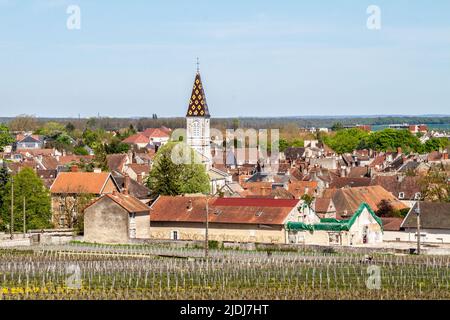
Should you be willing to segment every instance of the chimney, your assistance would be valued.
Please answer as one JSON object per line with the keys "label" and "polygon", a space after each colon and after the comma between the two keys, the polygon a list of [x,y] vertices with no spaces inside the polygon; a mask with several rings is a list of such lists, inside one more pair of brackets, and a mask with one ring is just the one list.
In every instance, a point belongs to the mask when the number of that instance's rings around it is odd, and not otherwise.
{"label": "chimney", "polygon": [[124,195],[128,195],[129,194],[130,178],[128,175],[125,175],[124,178],[124,187],[122,192]]}
{"label": "chimney", "polygon": [[78,166],[74,165],[72,165],[71,168],[71,172],[78,172],[78,168],[79,170]]}
{"label": "chimney", "polygon": [[189,200],[188,203],[187,207],[187,211],[192,211],[193,209],[192,200]]}
{"label": "chimney", "polygon": [[448,160],[448,152],[444,152],[443,154],[442,152],[442,160]]}
{"label": "chimney", "polygon": [[402,154],[402,149],[403,148],[399,147],[398,146],[397,151],[398,154]]}

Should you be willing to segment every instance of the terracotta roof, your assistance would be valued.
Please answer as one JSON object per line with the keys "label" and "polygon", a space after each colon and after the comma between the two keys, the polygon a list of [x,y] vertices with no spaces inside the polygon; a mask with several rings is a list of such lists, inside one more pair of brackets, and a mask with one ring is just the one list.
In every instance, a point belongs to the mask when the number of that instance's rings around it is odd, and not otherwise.
{"label": "terracotta roof", "polygon": [[141,132],[143,133],[141,134],[150,139],[153,138],[169,138],[170,136],[170,134],[166,131],[163,130],[159,128],[149,128]]}
{"label": "terracotta roof", "polygon": [[43,166],[44,166],[46,170],[56,170],[59,164],[56,158],[52,156],[43,156],[41,162]]}
{"label": "terracotta roof", "polygon": [[[440,203],[424,202],[420,202],[420,217],[421,227],[424,229],[450,229],[450,203]],[[417,228],[417,215],[415,211],[417,207],[417,202],[409,212],[401,226],[403,228]]]}
{"label": "terracotta roof", "polygon": [[330,188],[334,188],[339,189],[349,187],[359,187],[368,186],[372,183],[370,178],[359,178],[339,177],[333,177],[331,182],[329,186]]}
{"label": "terracotta roof", "polygon": [[114,171],[115,170],[120,172],[123,171],[123,167],[127,160],[128,156],[125,154],[109,154],[111,155],[107,155],[107,164],[110,171]]}
{"label": "terracotta roof", "polygon": [[305,194],[307,194],[311,196],[314,195],[318,186],[318,182],[316,181],[293,181],[288,184],[288,191],[292,194],[293,194],[295,198],[299,199],[300,198]]}
{"label": "terracotta roof", "polygon": [[108,198],[112,200],[130,213],[149,212],[151,208],[133,196],[124,194],[117,192],[115,192],[111,194],[106,194],[100,197],[95,200],[85,208],[85,210],[103,199]]}
{"label": "terracotta roof", "polygon": [[[289,213],[298,205],[298,200],[262,199],[223,198],[219,198],[215,200],[211,199],[209,209],[209,223],[248,224],[284,225]],[[204,223],[206,215],[206,197],[174,197],[162,196],[155,201],[151,208],[152,208],[150,220],[154,222],[173,222]]]}
{"label": "terracotta roof", "polygon": [[133,164],[126,165],[138,175],[141,175],[143,172],[146,176],[150,171],[150,166],[145,164],[137,164],[133,163]]}
{"label": "terracotta roof", "polygon": [[61,172],[57,177],[50,189],[51,193],[76,194],[82,193],[93,194],[101,194],[105,185],[109,178],[112,178],[111,174],[106,172],[99,173],[85,172]]}
{"label": "terracotta roof", "polygon": [[379,185],[397,197],[398,197],[401,192],[405,193],[404,194],[404,199],[415,199],[416,193],[420,193],[421,191],[420,181],[420,177],[408,176],[377,176],[372,180],[371,185]]}
{"label": "terracotta roof", "polygon": [[402,218],[396,218],[386,217],[382,217],[381,219],[383,223],[383,230],[386,231],[399,231],[403,220]]}
{"label": "terracotta roof", "polygon": [[349,178],[361,178],[367,176],[369,172],[368,167],[353,167],[349,169],[351,170],[350,171],[347,176]]}
{"label": "terracotta roof", "polygon": [[382,200],[386,200],[391,204],[393,208],[399,210],[408,208],[407,206],[400,201],[393,195],[382,187],[377,185],[378,186],[361,187],[337,189],[327,189],[324,193],[324,197],[330,197],[332,198],[336,208],[337,215],[343,217],[356,211],[361,204],[362,203],[367,203],[374,212],[378,211],[378,206]]}
{"label": "terracotta roof", "polygon": [[17,150],[17,153],[24,155],[28,154],[32,156],[50,156],[54,154],[54,150],[52,149],[25,149],[27,150],[20,149],[22,150]]}
{"label": "terracotta roof", "polygon": [[130,144],[140,144],[149,143],[149,138],[144,135],[140,133],[139,133],[132,135],[122,141],[123,143]]}
{"label": "terracotta roof", "polygon": [[38,135],[30,135],[18,134],[16,137],[16,141],[19,142],[20,142],[25,139],[27,138],[31,138],[36,141],[38,142],[42,142],[41,139],[42,138]]}
{"label": "terracotta roof", "polygon": [[428,154],[428,161],[440,161],[442,158],[442,154],[438,151],[433,151]]}
{"label": "terracotta roof", "polygon": [[90,155],[85,156],[73,155],[70,155],[66,156],[60,156],[58,160],[59,164],[62,165],[67,165],[71,163],[79,163],[84,161],[84,162],[88,163],[93,161],[94,160],[94,156],[88,156]]}
{"label": "terracotta roof", "polygon": [[327,198],[321,197],[323,198],[316,198],[314,204],[314,209],[316,213],[325,213],[329,212],[331,203],[331,198]]}

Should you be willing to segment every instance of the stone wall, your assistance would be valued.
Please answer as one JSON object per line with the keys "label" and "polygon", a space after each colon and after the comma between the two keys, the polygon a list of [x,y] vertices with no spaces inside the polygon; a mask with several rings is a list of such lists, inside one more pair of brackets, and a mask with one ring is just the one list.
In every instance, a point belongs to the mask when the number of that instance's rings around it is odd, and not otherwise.
{"label": "stone wall", "polygon": [[[251,242],[274,243],[286,243],[286,235],[283,226],[265,226],[242,224],[225,224],[209,223],[209,240],[213,240],[225,242]],[[161,222],[151,222],[150,227],[150,231],[151,239],[159,239],[172,240],[172,231],[177,231],[179,240],[204,240],[205,236],[205,223],[183,223]]]}
{"label": "stone wall", "polygon": [[84,219],[84,241],[96,243],[129,243],[129,215],[127,211],[106,196],[86,209]]}

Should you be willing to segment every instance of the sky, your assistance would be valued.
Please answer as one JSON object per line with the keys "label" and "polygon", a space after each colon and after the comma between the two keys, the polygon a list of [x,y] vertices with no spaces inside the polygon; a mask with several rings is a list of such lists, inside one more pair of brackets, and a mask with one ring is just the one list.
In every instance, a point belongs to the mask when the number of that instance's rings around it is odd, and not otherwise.
{"label": "sky", "polygon": [[[319,1],[285,0],[276,1],[260,0],[195,1],[177,0],[154,1],[148,0],[0,0],[0,117],[28,114],[44,117],[85,117],[97,116],[122,117],[148,117],[155,113],[160,117],[183,117],[186,112],[196,70],[196,57],[200,58],[200,68],[211,117],[257,117],[398,114],[407,115],[450,114],[450,0],[323,0]],[[369,5],[380,7],[381,28],[373,31],[367,27]],[[80,9],[80,30],[69,30],[67,7],[76,4]]]}

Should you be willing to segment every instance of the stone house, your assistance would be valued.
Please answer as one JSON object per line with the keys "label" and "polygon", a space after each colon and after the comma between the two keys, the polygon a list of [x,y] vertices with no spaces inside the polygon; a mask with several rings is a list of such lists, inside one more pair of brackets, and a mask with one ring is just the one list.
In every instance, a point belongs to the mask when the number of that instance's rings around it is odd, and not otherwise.
{"label": "stone house", "polygon": [[57,176],[50,188],[51,195],[52,215],[52,221],[56,228],[65,228],[72,227],[73,222],[77,215],[92,197],[98,197],[105,194],[109,194],[115,191],[118,192],[120,189],[113,177],[110,173],[104,172],[97,173],[95,172],[60,172]]}
{"label": "stone house", "polygon": [[[287,243],[287,233],[285,229],[286,223],[290,221],[299,221],[299,200],[230,198],[214,198],[208,200],[209,224],[209,240],[243,242],[278,243]],[[150,227],[152,239],[191,240],[204,240],[206,227],[206,197],[177,197],[161,196],[151,205]]]}
{"label": "stone house", "polygon": [[127,243],[134,239],[146,239],[150,238],[150,208],[138,199],[128,194],[126,189],[124,193],[115,192],[103,195],[87,206],[84,210],[84,241],[96,243]]}

